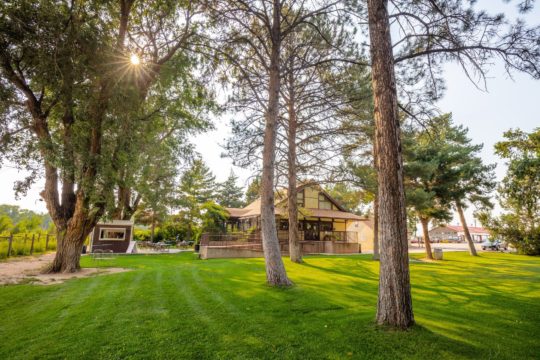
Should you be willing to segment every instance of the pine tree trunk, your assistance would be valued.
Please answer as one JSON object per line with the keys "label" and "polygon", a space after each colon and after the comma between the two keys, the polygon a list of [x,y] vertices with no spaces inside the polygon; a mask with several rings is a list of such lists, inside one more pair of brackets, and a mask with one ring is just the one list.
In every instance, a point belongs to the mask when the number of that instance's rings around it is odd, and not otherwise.
{"label": "pine tree trunk", "polygon": [[428,227],[429,223],[429,219],[420,217],[420,221],[422,226],[424,245],[425,243],[426,257],[431,260],[433,259],[430,240],[429,235],[429,231]]}
{"label": "pine tree trunk", "polygon": [[375,197],[374,202],[373,223],[373,260],[380,260],[380,254],[378,234],[379,230],[379,209],[378,194],[376,194]]}
{"label": "pine tree trunk", "polygon": [[404,329],[410,327],[414,322],[410,284],[406,213],[403,183],[403,171],[397,98],[389,20],[386,0],[368,0],[369,29],[371,46],[372,76],[372,86],[374,97],[374,113],[376,132],[378,182],[379,214],[380,268],[378,302],[376,319],[378,324]]}
{"label": "pine tree trunk", "polygon": [[298,263],[303,261],[300,247],[298,229],[298,214],[297,195],[296,160],[296,146],[297,124],[295,105],[294,80],[293,67],[292,61],[291,62],[288,77],[289,82],[288,117],[288,155],[287,159],[288,163],[288,210],[289,226],[288,230],[289,238],[289,254],[291,261]]}
{"label": "pine tree trunk", "polygon": [[261,227],[262,239],[266,268],[267,283],[272,286],[289,286],[292,284],[287,276],[281,254],[277,232],[275,217],[274,200],[274,179],[276,147],[277,123],[279,112],[280,70],[280,64],[281,30],[280,26],[281,16],[281,2],[278,0],[274,0],[273,5],[273,18],[271,34],[272,40],[268,95],[269,95],[264,137],[263,156],[263,164],[261,184]]}
{"label": "pine tree trunk", "polygon": [[[373,243],[373,260],[380,260],[379,236],[379,199],[378,192],[376,189],[374,200],[374,207],[373,222],[374,220],[373,229],[374,236]],[[377,143],[376,139],[373,139],[373,160],[374,166],[376,173],[378,172],[377,167],[378,158],[377,157]]]}
{"label": "pine tree trunk", "polygon": [[463,209],[459,201],[456,201],[456,209],[457,209],[464,232],[465,238],[468,244],[469,248],[470,255],[475,256],[477,256],[477,252],[468,227],[464,214]]}

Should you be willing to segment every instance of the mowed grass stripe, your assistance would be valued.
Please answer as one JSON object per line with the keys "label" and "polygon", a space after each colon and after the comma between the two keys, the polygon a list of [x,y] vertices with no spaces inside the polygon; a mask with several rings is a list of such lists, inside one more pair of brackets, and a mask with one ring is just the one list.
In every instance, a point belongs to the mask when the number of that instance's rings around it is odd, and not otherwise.
{"label": "mowed grass stripe", "polygon": [[[290,289],[274,289],[266,286],[264,279],[264,263],[262,259],[197,260],[193,254],[118,257],[113,260],[99,261],[83,258],[83,266],[116,266],[132,268],[131,272],[74,280],[47,288],[31,285],[0,287],[0,334],[4,335],[0,344],[0,359],[56,358],[77,359],[428,359],[536,359],[540,349],[537,340],[540,334],[540,259],[513,255],[483,253],[478,259],[463,253],[445,253],[445,261],[437,263],[411,262],[411,275],[415,313],[418,325],[406,332],[385,331],[374,325],[377,294],[378,264],[367,256],[307,257],[301,266],[284,259],[289,275],[297,285]],[[27,307],[32,307],[29,312],[20,317]]]}

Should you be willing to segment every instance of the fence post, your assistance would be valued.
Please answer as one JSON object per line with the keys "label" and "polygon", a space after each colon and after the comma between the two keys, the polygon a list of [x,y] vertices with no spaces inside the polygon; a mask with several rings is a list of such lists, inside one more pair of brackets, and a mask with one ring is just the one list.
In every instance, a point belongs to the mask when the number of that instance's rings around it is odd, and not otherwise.
{"label": "fence post", "polygon": [[32,234],[32,238],[30,251],[30,255],[33,255],[34,247],[35,238],[35,234]]}
{"label": "fence post", "polygon": [[9,237],[8,244],[8,248],[7,257],[10,257],[11,255],[12,249],[13,233],[11,233]]}
{"label": "fence post", "polygon": [[24,245],[26,245],[27,239],[27,235],[25,232],[24,237]]}
{"label": "fence post", "polygon": [[46,235],[46,239],[45,250],[46,251],[48,250],[49,236],[48,232]]}

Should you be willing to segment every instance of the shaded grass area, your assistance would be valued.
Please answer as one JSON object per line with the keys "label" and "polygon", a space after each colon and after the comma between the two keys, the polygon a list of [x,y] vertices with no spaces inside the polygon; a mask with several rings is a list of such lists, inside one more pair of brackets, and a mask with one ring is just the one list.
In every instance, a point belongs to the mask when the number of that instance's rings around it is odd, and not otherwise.
{"label": "shaded grass area", "polygon": [[83,266],[116,266],[134,268],[131,272],[75,280],[52,286],[21,285],[0,287],[0,359],[147,359],[283,359],[461,359],[537,359],[540,353],[540,258],[506,254],[484,253],[477,259],[463,253],[445,253],[445,261],[437,263],[411,262],[415,316],[418,324],[407,332],[383,330],[374,325],[377,291],[378,264],[365,255],[351,256],[307,256],[303,265],[286,262],[287,269],[296,286],[290,289],[273,289],[264,285],[264,265],[262,259],[197,260],[193,253],[174,255],[136,255],[107,260],[83,259]]}

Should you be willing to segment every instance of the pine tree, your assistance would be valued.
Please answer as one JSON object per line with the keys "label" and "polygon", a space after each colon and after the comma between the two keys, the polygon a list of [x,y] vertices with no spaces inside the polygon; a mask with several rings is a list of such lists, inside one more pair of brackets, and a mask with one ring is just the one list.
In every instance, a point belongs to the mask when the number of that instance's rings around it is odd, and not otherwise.
{"label": "pine tree", "polygon": [[230,174],[226,181],[220,184],[220,188],[218,197],[218,201],[220,205],[224,207],[235,208],[239,208],[244,206],[243,197],[243,189],[237,185],[238,177],[234,173],[232,169]]}
{"label": "pine tree", "polygon": [[181,210],[180,212],[183,216],[188,229],[187,236],[187,241],[196,240],[196,230],[201,221],[201,212],[204,204],[215,199],[215,187],[216,189],[215,177],[210,170],[205,164],[202,159],[197,159],[193,161],[192,167],[183,174],[180,181],[178,203]]}
{"label": "pine tree", "polygon": [[260,195],[260,189],[261,183],[260,176],[256,176],[251,182],[248,186],[245,196],[246,198],[246,204],[249,204],[256,200]]}
{"label": "pine tree", "polygon": [[454,207],[459,214],[470,250],[472,255],[477,255],[464,217],[463,209],[468,203],[485,207],[491,207],[490,194],[494,187],[493,172],[494,165],[484,165],[478,156],[478,152],[482,149],[482,145],[472,144],[467,135],[468,130],[462,126],[457,126],[452,123],[452,117],[450,113],[433,119],[422,131],[404,135],[405,179],[405,183],[408,207],[413,209],[422,226],[427,258],[432,259],[428,228],[429,222],[433,220],[446,221],[451,220],[451,211]]}

